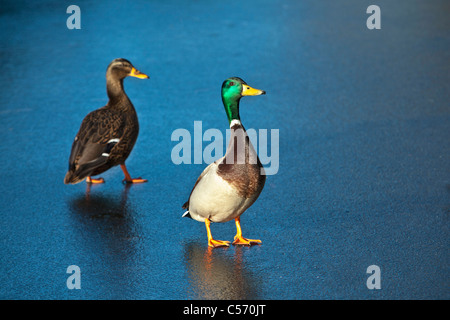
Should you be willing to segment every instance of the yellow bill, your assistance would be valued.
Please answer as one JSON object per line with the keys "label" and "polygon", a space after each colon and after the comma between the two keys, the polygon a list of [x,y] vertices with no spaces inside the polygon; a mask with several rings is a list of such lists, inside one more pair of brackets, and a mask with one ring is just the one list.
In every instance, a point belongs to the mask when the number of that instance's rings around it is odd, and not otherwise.
{"label": "yellow bill", "polygon": [[149,77],[149,76],[139,71],[133,67],[129,75],[130,76],[135,77],[141,79],[148,79]]}
{"label": "yellow bill", "polygon": [[253,96],[266,94],[267,93],[263,90],[256,89],[251,87],[244,83],[242,86],[243,86],[242,92],[242,96]]}

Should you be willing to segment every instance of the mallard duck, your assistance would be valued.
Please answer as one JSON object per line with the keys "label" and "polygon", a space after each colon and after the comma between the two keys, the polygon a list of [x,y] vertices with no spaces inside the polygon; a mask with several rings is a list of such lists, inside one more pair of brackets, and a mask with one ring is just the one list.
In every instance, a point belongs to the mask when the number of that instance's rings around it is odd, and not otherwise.
{"label": "mallard duck", "polygon": [[132,179],[128,171],[125,162],[133,148],[139,133],[139,125],[135,108],[124,91],[123,80],[128,76],[144,79],[149,79],[147,75],[137,70],[128,60],[120,58],[112,61],[109,65],[106,72],[107,93],[109,100],[105,106],[90,113],[84,118],[73,142],[69,162],[69,168],[64,180],[64,184],[77,184],[86,178],[87,183],[104,183],[104,178],[93,179],[91,177],[102,173],[114,166],[120,165],[125,175],[124,183],[142,183],[148,181],[142,178]]}
{"label": "mallard duck", "polygon": [[239,111],[239,103],[242,96],[265,95],[265,91],[252,88],[245,81],[235,76],[224,81],[221,90],[222,99],[231,129],[230,139],[225,156],[217,160],[206,167],[197,180],[187,201],[182,208],[188,210],[182,215],[205,223],[207,232],[208,244],[211,247],[229,246],[230,241],[213,240],[210,227],[210,222],[226,222],[234,219],[236,224],[237,232],[233,242],[234,245],[247,245],[260,244],[261,240],[243,238],[240,222],[240,215],[253,204],[261,193],[266,179],[262,165],[257,155],[240,120]]}

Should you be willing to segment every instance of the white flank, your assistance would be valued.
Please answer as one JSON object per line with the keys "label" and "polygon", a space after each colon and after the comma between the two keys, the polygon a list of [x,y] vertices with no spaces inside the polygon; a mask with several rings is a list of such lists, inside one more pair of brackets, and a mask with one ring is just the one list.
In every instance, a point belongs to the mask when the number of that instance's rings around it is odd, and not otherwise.
{"label": "white flank", "polygon": [[221,178],[217,173],[217,163],[213,163],[205,169],[207,171],[197,185],[193,191],[189,201],[189,211],[192,218],[198,221],[204,222],[205,218],[209,218],[213,222],[225,222],[230,220],[241,214],[245,209],[246,199],[239,196],[236,191],[230,186],[228,182]]}

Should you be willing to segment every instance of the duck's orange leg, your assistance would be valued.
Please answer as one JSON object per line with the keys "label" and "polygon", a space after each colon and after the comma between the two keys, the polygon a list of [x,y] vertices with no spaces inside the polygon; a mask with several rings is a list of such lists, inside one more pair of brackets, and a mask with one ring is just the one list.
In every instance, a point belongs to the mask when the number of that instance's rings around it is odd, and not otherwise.
{"label": "duck's orange leg", "polygon": [[103,178],[94,179],[89,176],[86,179],[86,183],[93,184],[101,184],[105,182]]}
{"label": "duck's orange leg", "polygon": [[256,244],[261,244],[262,242],[261,240],[253,239],[249,239],[245,238],[242,236],[242,232],[240,224],[240,217],[236,217],[235,220],[237,231],[237,233],[232,244],[235,245],[245,245],[250,246]]}
{"label": "duck's orange leg", "polygon": [[210,227],[210,221],[209,219],[205,219],[205,223],[207,231],[208,240],[208,244],[209,246],[214,248],[219,247],[226,246],[228,247],[230,242],[228,241],[214,240],[212,237]]}
{"label": "duck's orange leg", "polygon": [[144,183],[148,181],[149,180],[143,179],[141,177],[133,179],[130,175],[125,165],[126,164],[121,164],[120,166],[123,172],[124,172],[125,178],[123,181],[123,182],[128,183]]}

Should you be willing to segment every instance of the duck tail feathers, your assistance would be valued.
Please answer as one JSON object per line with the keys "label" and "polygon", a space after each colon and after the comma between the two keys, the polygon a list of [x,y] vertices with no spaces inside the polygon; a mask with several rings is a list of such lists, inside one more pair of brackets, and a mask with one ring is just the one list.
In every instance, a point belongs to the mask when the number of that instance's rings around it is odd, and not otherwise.
{"label": "duck tail feathers", "polygon": [[68,171],[65,176],[64,180],[64,184],[76,184],[84,180],[85,177],[83,178],[78,177],[80,176],[74,175],[76,174],[72,171]]}
{"label": "duck tail feathers", "polygon": [[93,171],[103,165],[107,162],[108,156],[103,156],[103,155],[95,159],[81,165],[78,168],[74,169],[70,169],[69,167],[69,170],[66,175],[64,181],[65,184],[74,184],[78,183],[82,181],[90,175],[91,175]]}
{"label": "duck tail feathers", "polygon": [[189,211],[187,211],[181,216],[183,217],[187,217],[192,219],[192,218]]}

